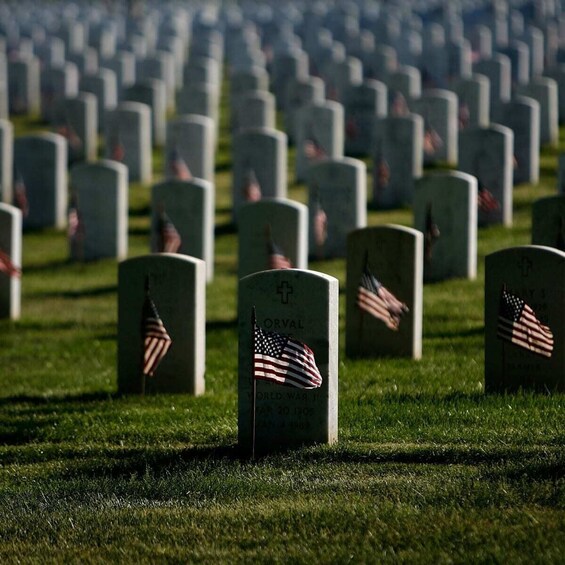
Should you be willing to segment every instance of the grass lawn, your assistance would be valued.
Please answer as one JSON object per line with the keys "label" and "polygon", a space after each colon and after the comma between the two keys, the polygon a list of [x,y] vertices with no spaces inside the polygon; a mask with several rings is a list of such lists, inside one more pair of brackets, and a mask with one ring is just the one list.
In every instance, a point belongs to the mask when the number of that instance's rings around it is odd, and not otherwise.
{"label": "grass lawn", "polygon": [[[250,461],[240,456],[237,449],[236,235],[229,225],[230,152],[225,111],[217,161],[216,278],[207,288],[207,394],[196,399],[185,395],[123,396],[116,395],[117,263],[109,260],[85,264],[69,263],[66,234],[52,229],[24,234],[22,320],[0,322],[0,559],[1,563],[66,562],[346,563],[421,562],[562,562],[565,549],[565,396],[540,394],[484,395],[483,308],[484,256],[498,249],[529,242],[532,201],[556,192],[556,157],[565,146],[542,150],[540,185],[515,188],[513,228],[494,227],[479,230],[479,273],[476,281],[456,280],[424,286],[423,360],[348,360],[343,353],[344,295],[340,296],[339,442],[335,445],[311,447]],[[149,251],[149,186],[130,186],[130,257]],[[369,224],[413,222],[410,210],[369,213]],[[338,277],[343,291],[345,280],[344,259],[311,263],[311,268]],[[289,161],[290,197],[305,202],[305,186],[293,183],[293,149]],[[41,126],[24,120],[16,121],[17,134]],[[160,152],[155,154],[156,181],[163,172]]]}

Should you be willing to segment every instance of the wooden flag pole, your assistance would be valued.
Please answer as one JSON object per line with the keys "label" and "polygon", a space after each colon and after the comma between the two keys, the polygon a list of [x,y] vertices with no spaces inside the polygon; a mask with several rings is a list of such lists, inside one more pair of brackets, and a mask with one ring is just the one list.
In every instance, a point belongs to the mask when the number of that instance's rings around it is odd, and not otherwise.
{"label": "wooden flag pole", "polygon": [[251,371],[252,393],[251,421],[252,429],[252,444],[251,459],[254,460],[255,458],[256,429],[256,402],[257,382],[254,375],[254,358],[255,348],[254,344],[255,338],[256,314],[255,306],[253,306],[251,320],[251,330],[252,336],[251,343],[252,345],[251,350],[251,355],[252,367]]}

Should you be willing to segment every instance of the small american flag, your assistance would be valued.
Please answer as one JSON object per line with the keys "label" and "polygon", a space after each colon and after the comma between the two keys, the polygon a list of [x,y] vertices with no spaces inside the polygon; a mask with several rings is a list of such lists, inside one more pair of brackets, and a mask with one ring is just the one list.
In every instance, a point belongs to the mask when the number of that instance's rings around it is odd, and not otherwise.
{"label": "small american flag", "polygon": [[409,115],[410,111],[405,97],[401,92],[397,91],[394,96],[393,100],[391,104],[390,113],[392,117],[404,117]]}
{"label": "small american flag", "polygon": [[76,199],[72,199],[68,212],[68,229],[67,234],[72,252],[76,257],[81,257],[83,249],[84,234],[85,232],[81,214],[76,203]]}
{"label": "small american flag", "polygon": [[358,138],[360,129],[356,119],[353,115],[347,119],[345,130],[347,139],[353,140]]}
{"label": "small american flag", "polygon": [[478,199],[478,206],[479,210],[485,213],[489,213],[494,211],[500,208],[500,205],[498,201],[490,191],[479,183],[478,191],[477,195]]}
{"label": "small american flag", "polygon": [[316,364],[313,352],[307,345],[290,337],[273,332],[268,332],[254,324],[254,357],[253,370],[254,378],[303,389],[311,389],[320,387],[322,383],[322,377]]}
{"label": "small american flag", "polygon": [[6,274],[10,277],[20,278],[21,274],[21,269],[14,264],[9,256],[4,251],[0,249],[0,271]]}
{"label": "small american flag", "polygon": [[152,377],[157,367],[172,345],[172,341],[157,311],[155,304],[147,291],[143,307],[142,316],[143,359],[143,375]]}
{"label": "small american flag", "polygon": [[438,149],[442,147],[443,143],[442,139],[436,131],[432,127],[427,127],[424,134],[423,148],[425,153],[429,155],[432,155],[436,153]]}
{"label": "small american flag", "polygon": [[182,243],[180,235],[172,222],[166,213],[163,210],[160,214],[158,223],[159,245],[159,252],[172,253],[177,253]]}
{"label": "small american flag", "polygon": [[56,132],[66,138],[70,148],[77,150],[82,147],[82,141],[72,126],[68,122],[60,125],[56,128]]}
{"label": "small american flag", "polygon": [[246,175],[245,179],[245,183],[242,191],[245,202],[256,202],[262,199],[262,193],[261,188],[256,175],[253,169],[249,169]]}
{"label": "small american flag", "polygon": [[193,176],[187,164],[180,154],[177,148],[174,148],[169,152],[167,165],[168,173],[168,177],[171,179],[188,181],[192,180]]}
{"label": "small american flag", "polygon": [[390,172],[390,168],[387,161],[380,155],[376,160],[376,164],[374,172],[374,185],[376,192],[380,191],[384,189],[388,186],[390,179],[391,174]]}
{"label": "small american flag", "polygon": [[425,258],[428,262],[432,260],[432,252],[433,246],[438,238],[440,237],[440,231],[437,225],[434,221],[432,213],[432,207],[431,203],[428,203],[426,211],[426,222],[424,236],[424,254]]}
{"label": "small american flag", "polygon": [[120,162],[124,161],[125,155],[125,149],[118,137],[114,142],[111,148],[111,159]]}
{"label": "small american flag", "polygon": [[469,125],[470,121],[470,110],[468,105],[466,102],[462,102],[459,106],[459,111],[458,120],[460,129],[465,129]]}
{"label": "small american flag", "polygon": [[271,238],[268,242],[268,269],[288,269],[292,268],[292,264],[290,260],[286,257],[281,247],[276,244]]}
{"label": "small american flag", "polygon": [[328,219],[326,213],[322,207],[319,201],[316,201],[315,208],[313,220],[313,231],[314,239],[316,246],[320,248],[324,246],[328,236]]}
{"label": "small american flag", "polygon": [[405,303],[400,301],[389,291],[381,284],[371,272],[366,261],[358,288],[357,297],[357,304],[359,308],[385,323],[388,328],[395,331],[398,330],[401,319],[409,310]]}
{"label": "small american flag", "polygon": [[510,292],[503,286],[500,297],[497,334],[500,338],[532,352],[549,358],[552,354],[554,341],[551,329],[540,322],[531,307],[523,300]]}
{"label": "small american flag", "polygon": [[24,218],[29,215],[29,202],[27,196],[27,190],[23,178],[21,174],[17,174],[13,189],[14,191],[14,201],[15,205],[19,208]]}
{"label": "small american flag", "polygon": [[327,157],[327,153],[320,143],[316,139],[313,135],[304,140],[303,147],[304,154],[308,160],[316,161]]}

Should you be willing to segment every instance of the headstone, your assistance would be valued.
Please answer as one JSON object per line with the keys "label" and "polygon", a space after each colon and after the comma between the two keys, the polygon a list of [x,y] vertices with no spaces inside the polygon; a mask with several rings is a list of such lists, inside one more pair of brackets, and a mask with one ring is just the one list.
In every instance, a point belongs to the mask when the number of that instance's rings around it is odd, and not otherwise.
{"label": "headstone", "polygon": [[21,312],[21,279],[22,231],[22,215],[19,209],[13,206],[0,202],[0,262],[4,267],[0,270],[0,319],[8,319],[15,320],[19,319]]}
{"label": "headstone", "polygon": [[511,64],[511,76],[512,84],[527,84],[530,78],[529,67],[529,50],[527,46],[524,42],[516,40],[506,47],[500,48],[497,50],[502,54],[508,56]]}
{"label": "headstone", "polygon": [[560,153],[558,156],[558,177],[557,190],[559,195],[565,194],[565,153]]}
{"label": "headstone", "polygon": [[44,69],[41,73],[41,113],[43,120],[49,123],[53,123],[55,109],[58,102],[61,98],[70,97],[75,97],[78,93],[78,72],[76,66],[71,63],[67,63],[63,66],[59,67],[49,67]]}
{"label": "headstone", "polygon": [[[139,393],[144,391],[150,393],[186,393],[199,396],[205,390],[205,297],[206,287],[204,262],[198,259],[179,254],[163,254],[159,253],[132,258],[120,263],[118,270],[118,392],[123,393]],[[146,280],[148,284],[148,291],[171,342],[170,347],[155,370],[153,378],[148,376],[144,379],[142,375],[143,363],[142,313],[144,309]]]}
{"label": "headstone", "polygon": [[389,115],[395,115],[394,109],[399,98],[403,98],[409,106],[411,100],[421,97],[421,91],[422,93],[421,76],[417,68],[409,66],[403,66],[396,71],[388,75],[386,83],[388,88],[389,106]]}
{"label": "headstone", "polygon": [[565,198],[562,193],[558,195],[542,198],[534,201],[532,208],[532,218],[531,239],[532,245],[540,245],[554,248],[565,252]]}
{"label": "headstone", "polygon": [[552,79],[557,82],[558,92],[558,118],[560,124],[565,122],[565,65],[561,64],[544,70],[544,76]]}
{"label": "headstone", "polygon": [[[67,190],[67,142],[62,136],[54,133],[41,132],[14,138],[14,159],[15,181],[22,186],[25,193],[26,209],[23,215],[23,228],[37,228],[50,227],[63,228],[66,224]],[[17,201],[18,196],[14,195]]]}
{"label": "headstone", "polygon": [[[170,172],[170,157],[180,157],[188,167],[189,175],[184,175],[203,179],[213,183],[215,179],[215,128],[212,119],[204,116],[192,114],[186,114],[175,118],[168,123],[165,151],[166,171]],[[167,176],[183,176],[177,174]]]}
{"label": "headstone", "polygon": [[217,130],[219,122],[219,95],[217,90],[212,84],[198,84],[194,85],[185,85],[177,92],[176,103],[177,115],[192,114],[202,115],[212,119],[216,125]]}
{"label": "headstone", "polygon": [[512,100],[493,107],[493,114],[495,122],[513,130],[514,136],[514,184],[527,183],[537,184],[539,180],[539,157],[540,135],[540,104],[530,97],[518,96]]}
{"label": "headstone", "polygon": [[512,196],[513,174],[514,135],[511,129],[506,127],[494,124],[488,128],[468,128],[459,132],[459,170],[470,174],[476,177],[478,182],[478,225],[485,225],[501,223],[509,227],[512,223]]}
{"label": "headstone", "polygon": [[[142,60],[138,61],[136,73],[138,83],[143,83],[154,80],[162,81],[164,86],[165,98],[165,109],[174,109],[175,105],[175,72],[174,59],[171,53],[163,51],[158,51]],[[146,103],[146,101],[140,100],[133,100]]]}
{"label": "headstone", "polygon": [[565,253],[551,248],[539,246],[509,247],[486,256],[485,267],[485,391],[490,392],[514,392],[520,390],[533,390],[545,393],[565,392],[565,358],[563,346],[559,338],[565,330],[564,324],[565,300],[562,290],[565,279]]}
{"label": "headstone", "polygon": [[412,114],[402,117],[387,117],[378,122],[375,133],[375,143],[373,159],[373,204],[379,208],[391,208],[403,206],[412,202],[414,187],[414,180],[423,175],[423,155],[424,121],[420,115]]}
{"label": "headstone", "polygon": [[74,63],[77,67],[81,76],[88,75],[95,75],[99,70],[99,59],[97,51],[91,47],[88,47],[82,51],[69,53],[66,58],[70,62]]}
{"label": "headstone", "polygon": [[534,77],[527,85],[517,85],[515,94],[532,98],[538,102],[540,107],[540,143],[543,145],[548,144],[554,147],[558,144],[559,131],[558,114],[558,93],[557,82],[549,77]]}
{"label": "headstone", "polygon": [[362,161],[350,158],[328,159],[311,167],[308,180],[309,232],[309,251],[311,256],[320,259],[339,257],[344,257],[346,253],[346,246],[347,234],[354,229],[365,227],[367,221],[366,208],[367,199],[366,190],[366,166]]}
{"label": "headstone", "polygon": [[370,59],[363,62],[363,71],[366,78],[373,79],[386,83],[388,75],[393,72],[398,68],[398,64],[396,52],[393,48],[387,45],[376,45]]}
{"label": "headstone", "polygon": [[306,180],[309,168],[322,160],[329,158],[337,159],[343,156],[344,146],[344,109],[340,103],[329,101],[322,104],[311,104],[301,107],[296,113],[295,125],[296,143],[296,181]]}
{"label": "headstone", "polygon": [[285,99],[283,104],[284,110],[284,118],[285,130],[291,143],[295,142],[296,119],[296,115],[301,107],[311,104],[323,104],[325,101],[325,86],[322,80],[318,77],[310,77],[303,79],[293,79],[288,82],[285,93]]}
{"label": "headstone", "polygon": [[97,156],[98,136],[97,132],[98,116],[98,103],[97,98],[94,94],[83,92],[74,97],[60,99],[55,106],[53,117],[53,124],[57,132],[67,139],[69,163],[81,161],[94,161]]}
{"label": "headstone", "polygon": [[71,171],[71,214],[75,215],[76,224],[69,222],[69,236],[71,258],[79,261],[89,261],[104,258],[114,258],[121,260],[127,258],[128,238],[128,171],[126,166],[114,161],[104,160],[93,163],[86,163],[75,166]]}
{"label": "headstone", "polygon": [[458,115],[458,101],[455,93],[441,89],[430,89],[424,91],[421,97],[413,101],[411,105],[412,111],[422,116],[424,120],[424,139],[423,143],[424,161],[426,165],[440,162],[457,163],[458,155],[457,141],[458,125],[457,121]]}
{"label": "headstone", "polygon": [[287,137],[283,132],[269,129],[247,129],[234,136],[232,147],[233,155],[233,181],[232,190],[234,219],[236,218],[239,208],[246,202],[256,201],[264,197],[274,197],[285,198],[287,194]]}
{"label": "headstone", "polygon": [[392,224],[356,230],[350,233],[347,240],[346,327],[346,354],[351,357],[405,357],[419,360],[422,354],[423,268],[423,236],[420,231]]}
{"label": "headstone", "polygon": [[490,59],[483,59],[474,64],[472,72],[486,76],[490,83],[490,101],[491,107],[501,102],[509,101],[511,96],[511,65],[510,60],[506,55],[496,54]]}
{"label": "headstone", "polygon": [[[220,86],[220,71],[218,61],[208,57],[192,57],[183,68],[183,85],[206,84],[216,85],[219,90]],[[267,83],[265,83],[265,90],[267,87]]]}
{"label": "headstone", "polygon": [[350,87],[344,94],[345,118],[345,152],[349,155],[368,155],[373,145],[373,134],[376,120],[387,116],[388,108],[387,88],[383,82],[367,79],[363,84]]}
{"label": "headstone", "polygon": [[117,86],[118,100],[122,102],[124,90],[134,84],[136,80],[136,60],[134,54],[128,51],[120,50],[111,58],[100,61],[100,68],[107,69],[114,72],[116,76]]}
{"label": "headstone", "polygon": [[361,85],[363,78],[362,65],[360,59],[353,57],[348,57],[342,61],[337,61],[330,64],[328,70],[328,75],[326,81],[326,94],[329,100],[333,100],[339,102],[344,103],[344,93],[352,87]]}
{"label": "headstone", "polygon": [[117,83],[115,73],[107,69],[100,69],[96,74],[88,75],[83,75],[80,80],[79,87],[81,91],[93,93],[97,98],[98,104],[98,131],[101,132],[104,125],[104,117],[107,112],[115,109],[117,102]]}
{"label": "headstone", "polygon": [[459,129],[464,129],[468,127],[488,127],[490,120],[490,81],[485,75],[475,74],[472,77],[456,79],[452,83],[450,88],[454,91],[458,98],[458,123]]}
{"label": "headstone", "polygon": [[244,95],[240,96],[238,105],[232,118],[232,127],[234,131],[239,131],[250,128],[267,128],[274,129],[276,124],[275,107],[275,98],[273,94],[265,91],[249,91]]}
{"label": "headstone", "polygon": [[246,204],[240,208],[238,218],[238,235],[239,239],[238,264],[238,278],[261,271],[274,268],[289,268],[308,269],[308,209],[304,204],[285,199],[270,198]]}
{"label": "headstone", "polygon": [[40,72],[39,61],[35,56],[27,59],[22,59],[10,60],[8,64],[9,90],[9,96],[10,114],[35,114],[39,112],[40,108]]}
{"label": "headstone", "polygon": [[242,449],[251,450],[252,440],[252,389],[254,341],[254,329],[252,321],[252,309],[256,310],[256,325],[264,332],[275,332],[280,335],[291,335],[295,341],[305,345],[311,350],[322,380],[321,386],[310,391],[267,381],[256,382],[255,448],[257,453],[319,443],[333,443],[337,441],[338,427],[338,297],[339,287],[337,279],[324,274],[292,269],[256,273],[240,279],[238,308],[239,332],[238,424],[238,443]]}
{"label": "headstone", "polygon": [[153,186],[151,194],[151,252],[161,252],[170,249],[167,232],[167,221],[171,222],[180,239],[175,252],[191,256],[205,261],[206,267],[206,277],[209,282],[213,279],[214,269],[214,188],[211,182],[201,179],[193,179],[188,181],[176,180],[168,180]]}
{"label": "headstone", "polygon": [[0,203],[12,204],[13,198],[12,187],[13,179],[13,157],[14,135],[14,130],[12,122],[6,119],[0,119]]}
{"label": "headstone", "polygon": [[157,79],[145,79],[129,87],[124,92],[124,100],[146,104],[150,108],[151,112],[152,138],[154,146],[163,146],[166,140],[166,126],[167,104],[165,83]]}
{"label": "headstone", "polygon": [[285,88],[289,81],[293,79],[305,79],[308,75],[308,56],[303,50],[295,50],[293,51],[284,53],[274,57],[272,69],[272,83],[271,88],[277,100],[278,108],[282,107]]}
{"label": "headstone", "polygon": [[477,179],[469,174],[454,171],[426,175],[417,180],[414,195],[414,227],[423,233],[424,245],[424,280],[429,281],[437,281],[452,278],[463,278],[472,279],[476,278],[477,258]]}
{"label": "headstone", "polygon": [[134,102],[121,102],[116,109],[106,113],[105,146],[105,154],[106,158],[124,163],[128,168],[129,181],[145,183],[150,182],[152,174],[151,129],[151,109],[145,104]]}

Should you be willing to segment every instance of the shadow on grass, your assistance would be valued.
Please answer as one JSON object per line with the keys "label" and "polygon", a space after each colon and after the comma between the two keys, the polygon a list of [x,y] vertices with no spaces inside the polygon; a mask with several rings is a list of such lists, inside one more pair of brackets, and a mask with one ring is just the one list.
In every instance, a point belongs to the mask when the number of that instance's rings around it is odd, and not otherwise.
{"label": "shadow on grass", "polygon": [[36,264],[25,265],[23,269],[25,274],[40,273],[46,271],[50,271],[50,272],[64,269],[76,264],[77,263],[73,261],[69,258],[66,259],[54,261],[48,263]]}
{"label": "shadow on grass", "polygon": [[74,298],[89,297],[103,296],[117,292],[117,285],[110,285],[102,287],[58,292],[57,291],[51,292],[36,293],[36,296],[43,297],[60,297],[74,299]]}
{"label": "shadow on grass", "polygon": [[145,206],[141,207],[135,208],[130,208],[128,212],[128,215],[132,217],[144,217],[150,215],[151,210],[150,206]]}
{"label": "shadow on grass", "polygon": [[226,320],[206,321],[206,331],[222,330],[229,329],[233,329],[237,327],[237,318],[230,320]]}
{"label": "shadow on grass", "polygon": [[217,237],[220,236],[225,235],[234,234],[238,231],[237,230],[235,223],[232,222],[228,222],[230,223],[227,223],[216,225],[214,232]]}

